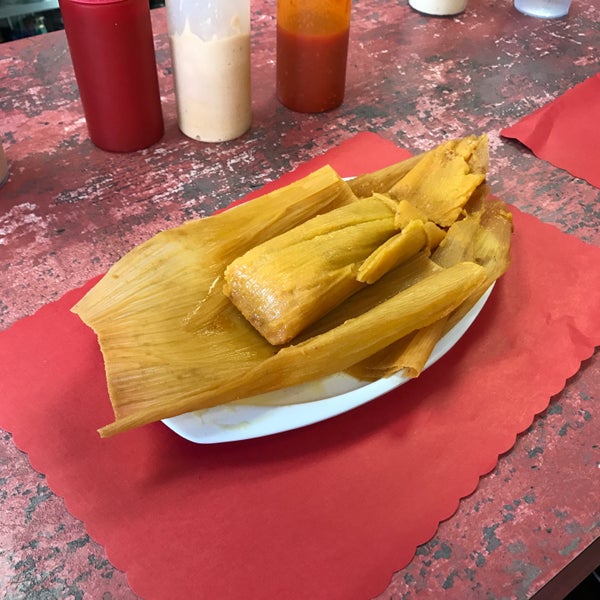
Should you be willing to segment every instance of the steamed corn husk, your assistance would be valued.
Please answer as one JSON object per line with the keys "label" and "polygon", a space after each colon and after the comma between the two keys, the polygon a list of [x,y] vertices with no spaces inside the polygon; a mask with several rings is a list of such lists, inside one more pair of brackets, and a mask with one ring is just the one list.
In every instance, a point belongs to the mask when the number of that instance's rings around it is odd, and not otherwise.
{"label": "steamed corn husk", "polygon": [[[487,215],[481,210],[489,201],[479,185],[465,201],[461,196],[457,223],[470,211],[487,227],[459,252],[443,251],[447,226],[436,225],[418,191],[401,200],[391,191],[436,150],[381,171],[360,177],[358,184],[343,182],[331,168],[324,168],[298,182],[220,214],[161,233],[124,256],[73,309],[97,333],[104,358],[109,392],[116,420],[99,431],[103,437],[178,414],[238,400],[346,370],[411,340],[411,334],[445,326],[502,271],[496,242],[501,238],[505,251],[510,244],[501,203]],[[295,253],[312,263],[313,275],[306,264],[301,280],[318,284],[308,297],[322,299],[326,279],[339,265],[328,256],[332,251],[348,268],[344,281],[353,280],[351,294],[340,294],[333,308],[315,318],[287,346],[279,347],[269,342],[231,302],[232,282],[227,280],[227,269],[247,253],[252,253],[254,265],[261,263],[259,248],[269,247],[285,254],[287,246],[278,236],[293,240],[309,250]],[[362,200],[372,198],[374,190],[381,195],[384,228],[378,219],[360,217],[353,225],[380,237],[364,246],[350,235],[350,253],[363,253],[350,259],[339,254],[344,234],[324,252],[326,245],[311,243],[304,225],[318,215],[317,223],[327,224],[334,236],[341,229],[339,215],[328,215],[338,209],[347,215],[359,213]],[[482,138],[470,138],[445,150],[456,170],[451,181],[484,173],[487,147]],[[410,224],[417,219],[427,232],[425,245],[417,244],[398,261],[393,250],[377,252],[380,246]],[[357,276],[364,259],[375,255],[376,275],[363,282]],[[434,169],[420,175],[446,178],[450,170],[443,160]],[[448,196],[446,210],[439,204],[440,213],[449,214],[456,209],[456,193]],[[409,218],[398,206],[410,202],[420,219]],[[413,176],[414,188],[421,191],[429,189]],[[286,258],[296,269],[303,261],[294,261],[289,253]],[[273,272],[270,259],[264,262],[265,273]]]}
{"label": "steamed corn husk", "polygon": [[436,344],[475,304],[492,283],[498,279],[508,269],[510,262],[510,240],[512,233],[512,216],[501,201],[487,197],[484,188],[473,203],[472,212],[453,224],[438,248],[432,255],[432,262],[442,268],[447,268],[464,261],[471,261],[482,266],[485,272],[485,277],[469,297],[454,311],[438,321],[416,332],[353,366],[350,372],[356,377],[367,380],[375,380],[401,371],[405,377],[414,378],[421,374]]}
{"label": "steamed corn husk", "polygon": [[430,239],[425,228],[425,224],[419,220],[408,222],[402,230],[379,245],[364,261],[360,266],[356,275],[357,281],[372,284],[396,266],[405,262],[427,247]]}
{"label": "steamed corn husk", "polygon": [[102,429],[101,434],[107,435],[196,409],[200,402],[204,408],[318,379],[346,369],[355,363],[378,351],[417,328],[426,326],[445,316],[460,305],[482,281],[485,276],[483,268],[471,262],[464,262],[447,269],[442,269],[355,318],[347,320],[337,327],[299,343],[282,348],[270,356],[257,360],[253,366],[240,376],[227,380],[217,389],[196,392],[193,397],[179,395],[166,405],[160,404],[145,407],[144,411],[120,415],[117,422]]}
{"label": "steamed corn husk", "polygon": [[[355,198],[346,183],[330,168],[326,167],[291,185],[217,215],[187,223],[179,227],[159,233],[124,256],[72,309],[97,333],[104,359],[109,393],[117,422],[125,416],[144,413],[169,404],[175,398],[194,397],[199,392],[216,388],[229,379],[245,371],[256,362],[274,353],[275,349],[261,337],[220,293],[215,293],[215,282],[219,281],[227,264],[251,247],[292,227],[317,214],[345,204]],[[196,309],[206,301],[213,304],[213,310],[205,313]]]}
{"label": "steamed corn husk", "polygon": [[444,334],[446,330],[449,314],[426,326],[411,333],[348,369],[348,373],[359,379],[367,381],[374,381],[401,372],[405,378],[417,378],[424,369],[431,354],[436,345]]}
{"label": "steamed corn husk", "polygon": [[[363,283],[372,284],[388,271],[416,254],[433,241],[438,242],[443,235],[436,237],[437,225],[450,225],[484,178],[480,164],[471,164],[471,159],[487,148],[486,139],[473,137],[451,141],[423,155],[389,191],[400,202],[394,203],[388,194],[378,191],[381,184],[377,183],[373,195],[310,220],[287,232],[253,248],[230,264],[225,271],[223,291],[251,324],[272,344],[285,344],[360,288]],[[408,161],[403,161],[401,169],[406,169]],[[394,171],[394,178],[400,174],[399,169]],[[385,172],[384,181],[390,174]]]}
{"label": "steamed corn husk", "polygon": [[463,262],[446,269],[439,270],[355,318],[344,321],[341,325],[297,344],[283,348],[248,372],[235,386],[241,397],[248,392],[252,395],[314,380],[346,369],[413,331],[429,325],[449,314],[464,302],[485,279],[485,270],[474,262]]}
{"label": "steamed corn husk", "polygon": [[428,219],[443,227],[447,227],[453,224],[477,187],[484,181],[487,168],[487,138],[472,136],[458,140],[451,140],[437,147],[422,157],[412,169],[389,190],[390,195],[398,200],[405,200],[426,214]]}
{"label": "steamed corn husk", "polygon": [[335,328],[339,326],[348,320],[353,319],[371,310],[381,303],[388,300],[398,293],[407,289],[442,269],[431,260],[428,251],[424,250],[402,264],[390,271],[373,285],[365,286],[358,292],[347,299],[332,311],[310,326],[295,339],[295,343],[301,342]]}
{"label": "steamed corn husk", "polygon": [[246,318],[270,343],[279,345],[289,342],[300,332],[361,288],[364,281],[356,278],[365,259],[397,232],[394,224],[395,206],[376,197],[369,197],[311,219],[287,232],[253,248],[232,262],[225,270],[223,292]]}
{"label": "steamed corn husk", "polygon": [[423,153],[378,170],[374,172],[361,174],[349,181],[349,185],[356,197],[363,198],[382,193],[386,193],[413,168],[414,168],[421,159],[427,155],[427,153]]}

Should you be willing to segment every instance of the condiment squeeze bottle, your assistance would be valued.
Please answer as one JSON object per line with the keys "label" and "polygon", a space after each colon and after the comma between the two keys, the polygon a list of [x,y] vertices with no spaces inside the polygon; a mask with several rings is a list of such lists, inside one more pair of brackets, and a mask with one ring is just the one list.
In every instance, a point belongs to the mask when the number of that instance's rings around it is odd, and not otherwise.
{"label": "condiment squeeze bottle", "polygon": [[277,0],[277,63],[276,67],[277,95],[280,101],[290,109],[300,112],[315,113],[327,111],[337,107],[343,102],[345,91],[346,70],[351,8],[351,0]]}
{"label": "condiment squeeze bottle", "polygon": [[239,137],[249,129],[252,117],[251,98],[250,37],[250,0],[166,0],[170,46],[172,58],[179,128],[187,137],[206,142],[221,142]]}
{"label": "condiment squeeze bottle", "polygon": [[164,130],[148,0],[59,0],[60,7],[74,70],[89,134],[93,143],[101,149],[116,152],[130,152],[150,146],[162,137]]}

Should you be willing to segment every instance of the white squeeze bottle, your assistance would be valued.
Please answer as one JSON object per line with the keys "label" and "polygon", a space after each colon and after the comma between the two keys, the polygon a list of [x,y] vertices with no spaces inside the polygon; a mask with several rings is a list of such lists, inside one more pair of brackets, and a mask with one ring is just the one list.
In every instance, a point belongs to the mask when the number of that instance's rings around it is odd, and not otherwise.
{"label": "white squeeze bottle", "polygon": [[251,101],[250,48],[250,0],[166,0],[167,19],[172,60],[179,127],[186,136],[202,142],[221,142],[239,137],[250,128],[252,116]]}

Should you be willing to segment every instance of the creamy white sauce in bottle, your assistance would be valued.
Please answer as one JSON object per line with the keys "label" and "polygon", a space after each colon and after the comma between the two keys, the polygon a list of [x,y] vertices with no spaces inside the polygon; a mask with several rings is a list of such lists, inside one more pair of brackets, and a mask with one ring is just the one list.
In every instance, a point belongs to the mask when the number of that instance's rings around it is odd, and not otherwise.
{"label": "creamy white sauce in bottle", "polygon": [[220,142],[236,138],[248,130],[251,124],[250,27],[249,0],[221,0],[217,3],[189,0],[167,0],[167,9],[179,127],[186,136],[203,142]]}
{"label": "creamy white sauce in bottle", "polygon": [[468,0],[409,0],[409,5],[418,11],[426,14],[439,16],[452,15],[457,14],[465,10],[468,2]]}

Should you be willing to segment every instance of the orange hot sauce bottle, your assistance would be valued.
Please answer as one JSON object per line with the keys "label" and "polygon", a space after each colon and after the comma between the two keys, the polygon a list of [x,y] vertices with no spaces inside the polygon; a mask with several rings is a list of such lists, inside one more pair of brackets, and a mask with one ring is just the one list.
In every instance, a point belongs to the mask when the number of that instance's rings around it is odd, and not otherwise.
{"label": "orange hot sauce bottle", "polygon": [[277,49],[276,78],[277,96],[281,103],[291,109],[299,112],[316,113],[333,109],[340,105],[344,98],[351,6],[351,0],[277,0]]}

